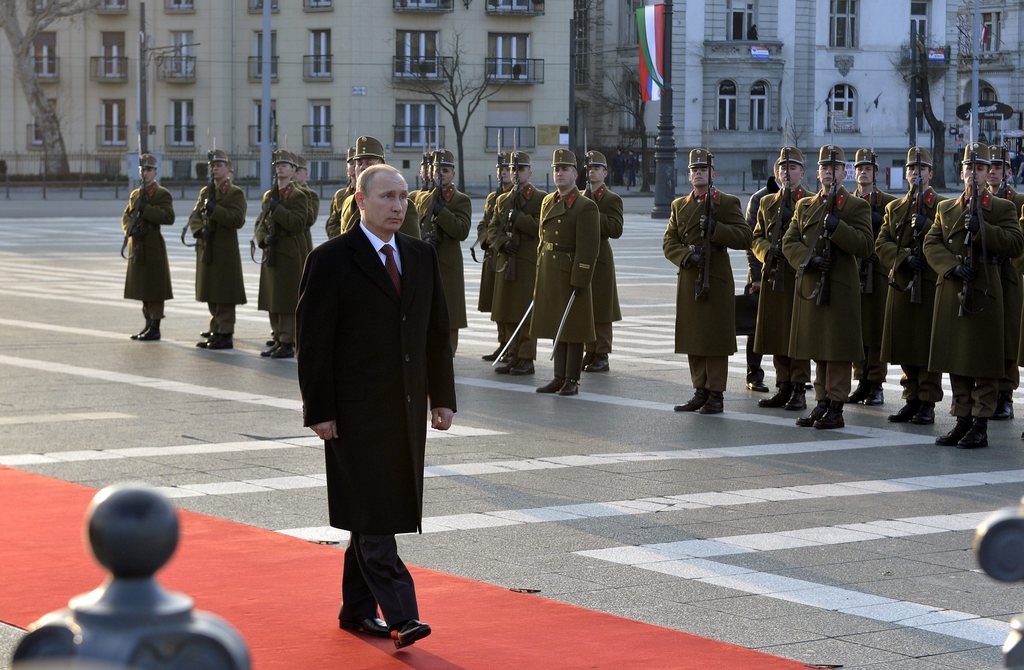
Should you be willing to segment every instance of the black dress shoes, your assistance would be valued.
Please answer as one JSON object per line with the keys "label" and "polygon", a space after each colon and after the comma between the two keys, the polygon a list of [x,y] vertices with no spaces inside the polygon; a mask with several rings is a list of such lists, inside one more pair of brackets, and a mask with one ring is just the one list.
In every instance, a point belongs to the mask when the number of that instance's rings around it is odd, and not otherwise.
{"label": "black dress shoes", "polygon": [[769,392],[769,387],[762,382],[764,381],[752,381],[746,383],[746,388],[751,391],[762,393],[766,393]]}
{"label": "black dress shoes", "polygon": [[519,359],[508,369],[508,374],[515,376],[533,375],[535,371],[534,363],[532,359]]}
{"label": "black dress shoes", "polygon": [[386,623],[381,618],[366,618],[358,620],[339,620],[339,627],[343,630],[379,637],[391,638],[391,634]]}
{"label": "black dress shoes", "polygon": [[994,420],[1005,420],[1014,418],[1012,392],[999,392],[997,399],[997,406],[995,412],[991,418]]}
{"label": "black dress shoes", "polygon": [[[894,414],[888,416],[888,421],[894,423],[904,423],[911,422],[921,409],[922,405],[921,401],[916,399],[908,399],[903,407]],[[934,412],[932,418],[934,423]]]}
{"label": "black dress shoes", "polygon": [[593,356],[589,362],[585,361],[582,369],[586,372],[608,372],[610,368],[609,362],[607,354],[593,354]]}
{"label": "black dress shoes", "polygon": [[704,389],[695,389],[693,397],[685,403],[673,406],[673,410],[677,412],[693,412],[699,410],[708,400],[710,393]]}
{"label": "black dress shoes", "polygon": [[398,628],[390,631],[390,635],[396,648],[399,649],[411,645],[417,641],[430,635],[431,631],[430,626],[415,619],[411,619]]}
{"label": "black dress shoes", "polygon": [[481,356],[482,361],[492,362],[497,360],[498,356],[503,350],[505,345],[501,344],[493,353]]}
{"label": "black dress shoes", "polygon": [[509,374],[512,368],[517,364],[519,359],[514,357],[510,357],[508,361],[498,366],[494,367],[494,372],[498,374]]}
{"label": "black dress shoes", "polygon": [[277,359],[284,358],[290,358],[294,357],[295,353],[294,345],[290,343],[280,343],[269,353],[269,357]]}
{"label": "black dress shoes", "polygon": [[560,396],[569,396],[578,395],[579,391],[579,387],[578,380],[570,379],[566,379],[562,387],[558,390],[557,394]]}
{"label": "black dress shoes", "polygon": [[565,382],[565,379],[560,377],[556,377],[551,381],[545,385],[536,389],[536,393],[545,394],[552,394],[556,393],[561,389]]}

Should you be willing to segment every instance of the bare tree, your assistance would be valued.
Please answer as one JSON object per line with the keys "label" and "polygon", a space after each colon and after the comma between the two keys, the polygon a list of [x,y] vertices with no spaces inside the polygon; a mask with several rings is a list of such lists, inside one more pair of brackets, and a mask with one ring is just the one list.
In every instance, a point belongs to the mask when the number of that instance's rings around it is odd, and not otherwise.
{"label": "bare tree", "polygon": [[70,172],[65,144],[56,111],[51,107],[36,75],[36,57],[34,46],[40,34],[57,21],[81,15],[99,7],[101,0],[30,0],[24,4],[28,5],[29,13],[27,24],[23,28],[16,8],[23,3],[13,0],[3,0],[0,4],[0,23],[9,43],[13,57],[16,75],[26,96],[45,150],[45,173],[51,175],[61,175]]}
{"label": "bare tree", "polygon": [[478,68],[463,62],[466,54],[462,45],[460,33],[456,33],[450,43],[449,50],[450,56],[439,56],[435,59],[422,59],[412,65],[419,67],[419,75],[400,79],[396,84],[397,88],[424,94],[432,98],[451,120],[456,139],[458,167],[458,189],[465,191],[464,155],[464,137],[470,120],[481,103],[501,90],[503,83],[500,78],[489,77],[483,66],[479,68],[479,74],[474,76],[468,73]]}
{"label": "bare tree", "polygon": [[648,152],[648,136],[645,118],[646,102],[642,98],[639,82],[634,73],[627,67],[623,67],[622,77],[616,78],[609,74],[605,75],[607,86],[598,91],[594,91],[591,96],[597,105],[607,110],[625,115],[632,121],[640,143],[640,161],[641,183],[640,192],[650,192],[647,164],[649,159]]}
{"label": "bare tree", "polygon": [[[897,70],[907,80],[911,97],[916,92],[921,101],[922,111],[932,133],[934,170],[931,184],[938,189],[946,188],[945,171],[946,153],[945,148],[947,125],[936,117],[931,99],[930,85],[941,79],[945,72],[947,66],[937,66],[929,63],[928,50],[922,38],[918,37],[915,43],[902,46],[901,52],[909,55],[895,64]],[[912,62],[916,60],[916,69]]]}

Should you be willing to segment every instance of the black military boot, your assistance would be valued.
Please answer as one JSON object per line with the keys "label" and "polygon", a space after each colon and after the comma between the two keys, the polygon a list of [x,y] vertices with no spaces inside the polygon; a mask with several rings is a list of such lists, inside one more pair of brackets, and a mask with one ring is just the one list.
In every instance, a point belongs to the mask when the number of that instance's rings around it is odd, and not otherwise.
{"label": "black military boot", "polygon": [[260,353],[261,357],[270,357],[278,347],[279,345],[276,341],[271,344],[267,344],[268,348]]}
{"label": "black military boot", "polygon": [[845,427],[845,423],[843,415],[843,402],[831,401],[827,411],[821,418],[814,422],[813,427],[816,429],[835,429]]}
{"label": "black military boot", "polygon": [[793,393],[793,385],[787,381],[780,384],[777,392],[771,397],[759,399],[757,405],[763,408],[780,408],[785,406],[790,399]]}
{"label": "black military boot", "polygon": [[518,358],[514,357],[510,357],[505,363],[499,365],[494,368],[494,372],[498,374],[509,374],[511,369],[518,363]]}
{"label": "black military boot", "polygon": [[706,402],[698,411],[699,414],[716,414],[724,412],[724,397],[722,392],[710,391]]}
{"label": "black military boot", "polygon": [[970,449],[983,448],[988,446],[987,433],[987,428],[988,418],[975,418],[970,430],[959,440],[956,446],[960,449]]}
{"label": "black military boot", "polygon": [[795,411],[800,411],[805,410],[807,406],[806,399],[806,389],[801,387],[799,388],[795,388],[788,402],[784,406],[784,410]]}
{"label": "black military boot", "polygon": [[553,394],[558,392],[562,387],[565,382],[565,378],[556,376],[552,381],[545,385],[536,389],[536,393],[547,394]]}
{"label": "black military boot", "polygon": [[690,412],[698,410],[707,402],[709,395],[708,391],[704,389],[696,389],[692,398],[684,404],[675,405],[673,409],[678,412]]}
{"label": "black military boot", "polygon": [[143,329],[139,332],[135,334],[130,335],[130,339],[134,340],[138,340],[142,338],[149,330],[153,321],[147,318],[144,325]]}
{"label": "black military boot", "polygon": [[[903,407],[894,414],[888,416],[888,421],[894,423],[905,423],[911,421],[921,408],[922,404],[920,400],[916,399],[908,399]],[[934,409],[934,404],[931,405]]]}
{"label": "black military boot", "polygon": [[534,363],[532,359],[517,359],[514,365],[509,368],[508,374],[515,376],[533,375],[535,372]]}
{"label": "black military boot", "polygon": [[579,391],[579,384],[578,380],[570,378],[566,378],[563,385],[558,391],[556,395],[563,396],[571,396],[578,395]]}
{"label": "black military boot", "polygon": [[994,420],[1005,420],[1012,419],[1014,415],[1012,396],[1012,392],[1006,391],[998,394],[996,410],[991,418]]}
{"label": "black military boot", "polygon": [[212,334],[213,334],[212,331],[204,331],[199,334],[201,338],[208,339],[209,339]]}
{"label": "black military boot", "polygon": [[910,420],[910,422],[916,425],[930,425],[934,424],[934,403],[930,402],[920,402],[920,407]]}
{"label": "black military boot", "polygon": [[220,333],[212,335],[210,339],[206,341],[204,348],[212,350],[227,349],[233,349],[233,334],[231,333],[225,334]]}
{"label": "black military boot", "polygon": [[598,353],[593,355],[592,360],[584,365],[583,370],[587,372],[608,372],[610,369],[608,354]]}
{"label": "black military boot", "polygon": [[813,427],[817,421],[824,417],[829,408],[829,401],[825,400],[821,400],[817,404],[815,408],[811,411],[809,415],[800,418],[796,420],[796,425],[800,427]]}
{"label": "black military boot", "polygon": [[964,436],[970,431],[973,421],[972,417],[968,416],[966,417],[957,417],[954,427],[945,435],[936,438],[935,444],[942,446],[952,446],[957,445]]}
{"label": "black military boot", "polygon": [[493,353],[481,356],[481,359],[485,361],[491,362],[495,361],[504,348],[505,344],[506,343],[502,343]]}
{"label": "black military boot", "polygon": [[273,349],[269,355],[270,358],[278,359],[285,358],[290,358],[294,357],[295,353],[294,345],[291,343],[279,343],[278,346]]}
{"label": "black military boot", "polygon": [[160,324],[160,319],[153,319],[149,321],[149,327],[142,333],[138,335],[137,339],[141,341],[156,341],[161,339]]}
{"label": "black military boot", "polygon": [[589,366],[597,355],[596,352],[589,351],[585,353],[582,362],[582,367],[585,371],[588,365]]}
{"label": "black military boot", "polygon": [[882,386],[883,385],[871,382],[867,398],[863,402],[864,405],[869,406],[878,406],[884,404],[884,396]]}
{"label": "black military boot", "polygon": [[858,384],[855,390],[851,393],[847,399],[847,402],[852,403],[862,403],[869,397],[871,390],[871,384],[866,380],[859,380]]}

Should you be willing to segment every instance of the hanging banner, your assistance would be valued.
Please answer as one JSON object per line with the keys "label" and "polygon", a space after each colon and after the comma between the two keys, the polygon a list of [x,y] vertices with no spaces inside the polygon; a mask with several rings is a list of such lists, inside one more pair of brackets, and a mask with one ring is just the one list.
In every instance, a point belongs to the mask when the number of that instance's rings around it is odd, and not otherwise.
{"label": "hanging banner", "polygon": [[661,90],[664,86],[663,73],[664,5],[661,3],[636,9],[640,56],[639,75],[642,99],[646,101],[661,100]]}

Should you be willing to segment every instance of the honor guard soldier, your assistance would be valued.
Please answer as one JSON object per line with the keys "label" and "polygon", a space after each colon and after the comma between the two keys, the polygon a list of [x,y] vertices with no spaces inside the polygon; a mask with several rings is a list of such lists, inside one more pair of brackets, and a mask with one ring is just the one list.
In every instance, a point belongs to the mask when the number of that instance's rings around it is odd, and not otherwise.
{"label": "honor guard soldier", "polygon": [[752,249],[755,257],[763,263],[753,350],[760,354],[773,354],[777,391],[773,396],[758,400],[759,407],[801,411],[807,408],[805,385],[810,379],[810,361],[806,358],[790,358],[790,340],[796,281],[796,273],[785,258],[782,248],[783,237],[790,224],[798,201],[808,195],[802,183],[805,173],[805,156],[797,147],[783,147],[775,164],[775,176],[781,186],[780,190],[761,199],[753,232]]}
{"label": "honor guard soldier", "polygon": [[189,229],[195,239],[196,269],[195,300],[207,303],[211,315],[208,330],[200,334],[204,339],[196,343],[197,347],[209,349],[233,349],[233,335],[236,317],[236,305],[246,304],[246,299],[237,231],[244,226],[248,200],[242,190],[229,180],[230,161],[224,150],[216,149],[209,152],[209,171],[212,181],[202,188],[188,222]]}
{"label": "honor guard soldier", "polygon": [[873,254],[874,240],[871,235],[871,211],[867,201],[852,196],[842,185],[846,172],[843,149],[833,145],[826,145],[820,148],[818,174],[822,187],[820,192],[797,203],[793,221],[783,237],[783,251],[791,266],[797,270],[796,290],[790,339],[790,358],[813,359],[816,365],[814,387],[817,404],[810,414],[797,420],[798,426],[828,429],[844,427],[843,406],[850,394],[852,361],[863,357],[860,308],[859,259]]}
{"label": "honor guard soldier", "polygon": [[[547,194],[531,185],[532,171],[529,154],[514,150],[509,156],[512,187],[507,193],[498,196],[488,230],[488,243],[495,252],[495,284],[492,305],[491,320],[497,323],[500,340],[507,343],[507,362],[495,368],[496,374],[533,375],[537,341],[531,336],[528,323],[523,322],[532,303],[536,278],[539,218],[542,201]],[[513,340],[512,335],[519,324],[523,324]]]}
{"label": "honor guard soldier", "polygon": [[621,197],[610,190],[606,183],[608,172],[607,160],[603,154],[597,151],[588,151],[585,156],[585,168],[587,172],[587,187],[584,194],[597,204],[600,215],[601,242],[592,283],[592,294],[596,339],[586,344],[583,372],[606,372],[610,369],[608,356],[612,349],[612,323],[622,319],[618,297],[613,253],[609,240],[621,238],[623,230],[623,206]]}
{"label": "honor guard soldier", "polygon": [[138,333],[130,336],[132,340],[152,341],[161,339],[160,322],[164,316],[164,301],[173,299],[166,245],[159,227],[173,224],[175,217],[172,197],[169,191],[157,183],[157,159],[152,154],[144,153],[139,158],[140,187],[132,191],[121,219],[124,241],[121,252],[128,260],[124,291],[124,299],[142,300],[142,310],[146,326]]}
{"label": "honor guard soldier", "polygon": [[326,231],[329,239],[337,236],[340,232],[340,220],[342,207],[346,198],[355,193],[356,183],[354,153],[355,147],[351,146],[347,149],[346,160],[346,171],[348,182],[346,186],[337,190],[332,198],[329,214],[325,226]]}
{"label": "honor guard soldier", "polygon": [[297,164],[294,155],[285,150],[279,150],[273,159],[277,182],[263,197],[261,210],[256,220],[255,241],[264,252],[264,261],[261,266],[258,309],[268,311],[275,342],[260,356],[275,358],[290,358],[294,356],[295,314],[299,283],[304,265],[306,248],[305,237],[309,214],[308,193],[293,182]]}
{"label": "honor guard soldier", "polygon": [[886,270],[888,288],[883,328],[881,360],[901,365],[904,406],[887,419],[892,423],[934,424],[934,407],[942,398],[941,373],[928,369],[937,275],[928,264],[923,252],[923,242],[934,221],[939,202],[945,200],[929,186],[932,175],[932,157],[929,150],[921,147],[911,147],[908,152],[905,173],[910,188],[906,196],[887,204],[882,227],[874,245],[880,266]]}
{"label": "honor guard soldier", "polygon": [[[367,168],[373,165],[385,164],[385,155],[383,146],[378,139],[368,136],[362,136],[357,139],[353,149],[354,175],[356,179]],[[345,197],[335,214],[332,203],[332,212],[327,223],[328,238],[332,238],[347,231],[359,223],[361,215],[353,193]],[[419,238],[419,227],[415,205],[410,199],[406,211],[406,217],[399,231],[404,234]]]}
{"label": "honor guard soldier", "polygon": [[951,413],[956,417],[956,424],[950,432],[936,439],[936,444],[967,449],[987,446],[987,422],[996,409],[999,381],[1006,371],[1003,294],[1000,267],[1004,259],[1019,256],[1024,248],[1024,240],[1013,203],[985,192],[984,185],[990,162],[990,149],[986,144],[972,143],[966,146],[962,168],[965,191],[960,197],[940,202],[935,221],[925,238],[924,252],[929,264],[939,276],[936,292],[929,368],[950,373],[953,397]]}
{"label": "honor guard soldier", "polygon": [[676,300],[675,353],[687,354],[694,395],[687,403],[673,407],[675,411],[715,414],[723,411],[728,372],[728,357],[736,352],[734,280],[727,249],[745,250],[751,246],[752,231],[746,224],[738,198],[715,189],[711,181],[717,176],[712,165],[713,154],[706,148],[696,148],[689,152],[689,180],[694,189],[690,195],[673,200],[669,222],[663,237],[663,251],[666,258],[679,268]]}
{"label": "honor guard soldier", "polygon": [[[1012,393],[1019,385],[1020,379],[1017,361],[1017,353],[1021,336],[1021,317],[1024,294],[1018,272],[1012,263],[1012,259],[1008,259],[999,267],[1003,284],[1007,355],[1007,366],[1005,375],[999,380],[999,391],[996,410],[991,418],[996,421],[1014,418]],[[1024,206],[1024,194],[1018,193],[1011,189],[1008,182],[1011,175],[1011,163],[1008,149],[1000,144],[990,146],[992,161],[987,177],[988,190],[994,195],[1012,202],[1019,218]]]}
{"label": "honor guard soldier", "polygon": [[[873,247],[870,255],[860,260],[862,338],[864,346],[863,358],[854,360],[853,375],[859,383],[846,402],[876,406],[884,403],[883,387],[886,377],[887,365],[881,357],[881,347],[887,295],[887,273],[878,261]],[[872,240],[876,240],[882,225],[886,206],[897,198],[893,195],[882,191],[876,185],[878,168],[876,155],[872,149],[859,149],[855,156],[856,197],[867,200],[871,208],[872,226]]]}
{"label": "honor guard soldier", "polygon": [[420,238],[434,246],[437,254],[448,308],[451,344],[453,356],[457,347],[459,329],[467,327],[463,257],[460,243],[467,239],[471,225],[472,209],[470,198],[455,188],[453,181],[455,174],[454,155],[445,148],[434,152],[431,160],[432,164],[434,189],[419,191],[415,201],[419,219]]}
{"label": "honor guard soldier", "polygon": [[298,154],[294,155],[297,165],[294,180],[296,186],[305,190],[307,197],[307,203],[308,211],[306,227],[303,237],[305,248],[304,253],[308,255],[313,247],[313,243],[311,230],[318,217],[320,204],[320,198],[317,190],[308,185],[308,163],[306,158]]}
{"label": "honor guard soldier", "polygon": [[[507,153],[499,152],[496,165],[497,188],[486,196],[483,216],[477,227],[478,238],[477,243],[483,252],[483,260],[481,266],[480,287],[477,308],[479,312],[491,313],[495,281],[495,251],[488,240],[487,232],[494,213],[496,203],[499,196],[510,191],[512,184],[509,169]],[[493,353],[481,356],[482,360],[490,362],[495,360],[504,348],[507,341],[501,339],[499,334],[499,345]]]}
{"label": "honor guard soldier", "polygon": [[[764,356],[754,349],[754,331],[747,333],[745,352],[746,366],[746,388],[751,391],[766,393],[770,390],[764,383],[764,371],[761,365]],[[751,248],[746,251],[748,270],[743,295],[754,304],[754,319],[756,323],[756,307],[762,285],[763,265]],[[757,190],[750,196],[744,213],[745,221],[752,231],[755,229],[761,200],[765,197],[779,191],[778,181],[773,173],[768,179],[765,186]],[[737,302],[737,315],[743,311]]]}
{"label": "honor guard soldier", "polygon": [[433,163],[434,151],[424,151],[422,155],[418,173],[419,185],[421,187],[410,191],[408,196],[411,201],[416,202],[419,196],[422,192],[432,190],[436,185],[434,175],[434,167]]}
{"label": "honor guard soldier", "polygon": [[569,396],[578,394],[585,343],[595,341],[594,316],[591,287],[602,238],[600,211],[595,202],[581,195],[576,185],[578,173],[576,156],[569,149],[555,149],[552,159],[553,178],[557,191],[543,198],[540,216],[538,255],[534,296],[534,308],[530,329],[532,338],[552,338],[554,342],[554,372],[552,381],[536,390],[541,393]]}

